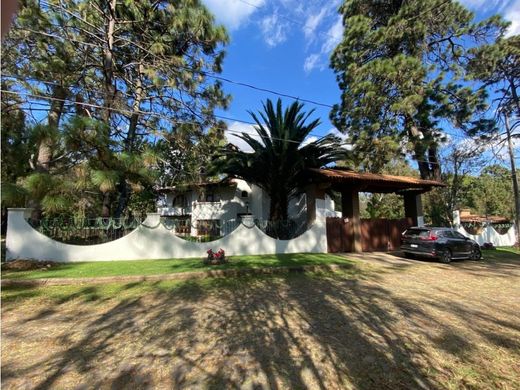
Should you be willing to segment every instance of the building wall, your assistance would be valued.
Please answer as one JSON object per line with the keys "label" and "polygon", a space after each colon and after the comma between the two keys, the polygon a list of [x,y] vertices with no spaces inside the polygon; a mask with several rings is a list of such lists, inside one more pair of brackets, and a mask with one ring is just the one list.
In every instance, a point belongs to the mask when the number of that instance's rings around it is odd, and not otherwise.
{"label": "building wall", "polygon": [[[237,186],[217,187],[213,193],[219,198],[219,202],[198,202],[198,192],[194,190],[188,192],[186,196],[189,202],[189,209],[192,216],[192,221],[203,220],[219,220],[226,221],[237,219],[238,214],[242,214],[247,212],[251,213],[257,218],[266,220],[269,219],[270,201],[269,196],[257,185],[251,184],[239,179],[233,179]],[[288,214],[291,219],[305,219],[306,209],[306,198],[305,194],[301,194],[296,197],[291,199],[288,206]],[[325,211],[334,212],[334,201],[326,194],[324,200],[318,200],[317,207]],[[175,196],[172,192],[166,195],[166,202],[167,206],[171,206]],[[244,190],[250,195],[246,198],[241,196]],[[159,207],[158,212],[164,215],[169,215],[166,213],[162,213]]]}

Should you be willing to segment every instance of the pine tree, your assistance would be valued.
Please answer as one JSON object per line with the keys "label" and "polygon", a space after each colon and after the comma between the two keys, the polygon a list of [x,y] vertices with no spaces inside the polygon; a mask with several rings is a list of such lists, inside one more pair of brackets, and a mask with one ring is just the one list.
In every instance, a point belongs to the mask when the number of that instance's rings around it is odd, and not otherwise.
{"label": "pine tree", "polygon": [[[122,216],[134,191],[153,187],[158,161],[151,148],[157,141],[176,133],[183,123],[192,123],[200,133],[215,123],[213,112],[216,107],[226,107],[230,98],[222,91],[221,84],[207,75],[220,72],[228,37],[223,27],[216,25],[210,12],[197,0],[128,1],[110,0],[64,2],[52,0],[42,3],[31,0],[25,0],[18,17],[2,49],[3,57],[14,60],[2,62],[2,72],[17,81],[18,87],[31,103],[29,113],[46,110],[47,125],[36,127],[38,147],[35,174],[57,176],[66,181],[63,188],[87,192],[96,191],[103,216]],[[75,168],[83,172],[76,181]]]}
{"label": "pine tree", "polygon": [[478,23],[473,21],[473,14],[454,0],[384,0],[347,0],[340,8],[345,28],[342,40],[332,54],[331,65],[337,76],[337,80],[342,93],[340,103],[334,106],[330,116],[338,129],[348,134],[355,146],[356,153],[370,153],[374,139],[385,138],[392,140],[394,147],[377,157],[385,161],[392,159],[394,154],[409,150],[416,161],[422,178],[440,179],[441,172],[438,157],[438,146],[443,137],[441,121],[450,120],[455,127],[467,126],[485,107],[486,92],[481,89],[475,91],[464,83],[461,60],[466,51],[465,47],[502,33],[506,25],[497,16]]}

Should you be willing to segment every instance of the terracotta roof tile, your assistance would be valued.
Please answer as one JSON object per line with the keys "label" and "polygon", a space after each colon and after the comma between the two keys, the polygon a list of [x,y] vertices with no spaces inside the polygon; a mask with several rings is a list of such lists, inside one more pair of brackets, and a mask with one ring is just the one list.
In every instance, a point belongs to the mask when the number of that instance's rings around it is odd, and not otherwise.
{"label": "terracotta roof tile", "polygon": [[343,182],[350,182],[354,181],[359,182],[363,182],[369,184],[381,184],[396,185],[400,187],[409,185],[410,188],[427,187],[442,187],[446,186],[444,183],[433,180],[425,180],[412,177],[381,174],[367,173],[341,169],[311,169],[312,172],[326,178],[332,182],[340,183]]}

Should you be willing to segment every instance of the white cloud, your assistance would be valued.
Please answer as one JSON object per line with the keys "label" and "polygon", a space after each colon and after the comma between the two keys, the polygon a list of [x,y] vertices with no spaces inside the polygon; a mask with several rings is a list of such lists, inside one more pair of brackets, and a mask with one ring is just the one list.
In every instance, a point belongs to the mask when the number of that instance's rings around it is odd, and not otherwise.
{"label": "white cloud", "polygon": [[309,136],[305,138],[300,147],[301,148],[309,144],[318,140],[318,137],[314,136]]}
{"label": "white cloud", "polygon": [[334,23],[325,31],[320,34],[322,39],[321,47],[319,51],[307,56],[304,63],[304,70],[307,74],[317,68],[321,70],[326,68],[331,51],[341,42],[343,35],[344,28],[341,15],[334,19]]}
{"label": "white cloud", "polygon": [[329,29],[327,32],[327,38],[322,46],[322,53],[327,55],[340,43],[343,36],[343,31],[344,29],[341,16],[338,16],[335,22]]}
{"label": "white cloud", "polygon": [[516,0],[458,0],[461,4],[474,11],[480,11],[482,12],[493,11],[493,13],[500,13],[513,2]]}
{"label": "white cloud", "polygon": [[287,24],[281,21],[279,16],[276,11],[270,15],[263,18],[260,22],[260,27],[265,41],[269,47],[274,47],[286,41],[287,37],[287,32],[289,28]]}
{"label": "white cloud", "polygon": [[504,11],[504,18],[512,23],[507,30],[506,36],[511,36],[520,34],[520,0],[516,0]]}
{"label": "white cloud", "polygon": [[459,2],[468,8],[474,11],[486,13],[500,14],[507,20],[511,22],[511,24],[505,36],[510,36],[520,34],[520,0],[459,0]]}
{"label": "white cloud", "polygon": [[250,16],[265,4],[265,0],[248,0],[247,3],[236,0],[203,0],[208,9],[214,14],[218,22],[223,23],[229,30],[235,30],[239,28],[248,21]]}
{"label": "white cloud", "polygon": [[228,130],[225,131],[225,135],[228,142],[236,146],[241,150],[245,152],[252,152],[253,150],[246,142],[237,136],[238,134],[242,133],[246,133],[250,135],[254,138],[260,141],[262,140],[259,136],[255,129],[254,125],[237,122],[236,121],[228,125]]}
{"label": "white cloud", "polygon": [[347,139],[347,135],[343,133],[342,133],[336,128],[334,127],[330,129],[327,134],[331,134],[338,137],[343,140],[345,140]]}
{"label": "white cloud", "polygon": [[320,58],[319,54],[314,53],[314,54],[309,55],[305,60],[304,65],[304,70],[307,74],[311,72],[314,68],[318,67],[318,63]]}
{"label": "white cloud", "polygon": [[318,14],[315,13],[308,15],[307,19],[303,28],[303,29],[306,39],[313,39],[316,29],[318,26],[323,20],[328,10],[326,7],[322,7]]}

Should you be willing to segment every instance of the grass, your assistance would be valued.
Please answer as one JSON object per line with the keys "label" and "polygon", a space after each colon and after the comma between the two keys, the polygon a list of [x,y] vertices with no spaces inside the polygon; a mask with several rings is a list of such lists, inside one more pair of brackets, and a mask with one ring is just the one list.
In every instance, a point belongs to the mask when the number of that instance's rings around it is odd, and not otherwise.
{"label": "grass", "polygon": [[338,264],[350,265],[354,262],[340,255],[326,254],[301,253],[296,254],[259,255],[255,256],[234,256],[229,258],[229,263],[216,266],[205,265],[200,258],[188,259],[149,260],[129,261],[114,261],[82,262],[61,264],[46,270],[16,271],[2,271],[2,279],[27,279],[50,278],[70,278],[116,276],[141,275],[154,275],[198,271],[226,269],[271,267]]}
{"label": "grass", "polygon": [[[173,294],[179,297],[193,296],[200,292],[210,293],[214,289],[221,289],[232,290],[262,281],[265,282],[269,281],[275,283],[297,277],[301,274],[274,274],[272,275],[247,275],[238,277],[185,280],[175,280],[132,282],[113,282],[93,285],[85,284],[49,286],[4,286],[1,290],[2,306],[7,307],[27,303],[31,304],[42,303],[62,304],[69,301],[92,302],[118,301],[119,302],[152,294]],[[346,277],[351,276],[356,278],[363,273],[370,273],[366,268],[354,267],[338,271],[306,272],[306,277],[339,276]]]}
{"label": "grass", "polygon": [[516,261],[520,260],[520,249],[513,247],[497,247],[496,249],[488,250],[482,250],[483,259],[488,260],[496,261],[499,260],[516,260]]}

